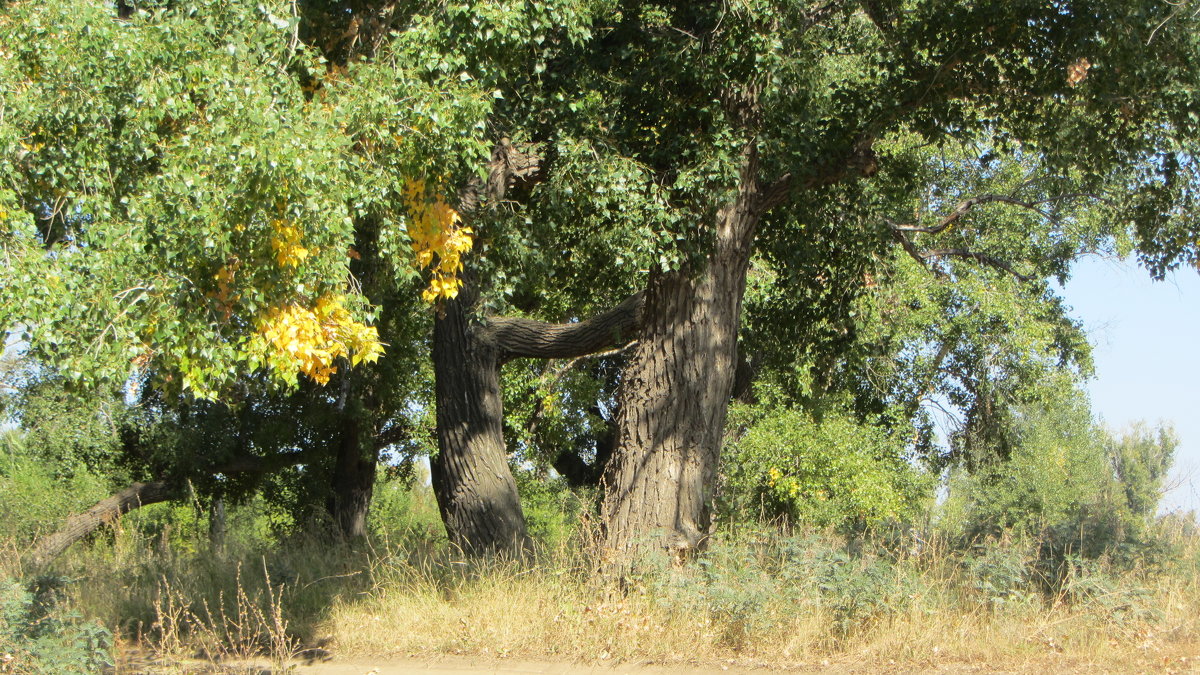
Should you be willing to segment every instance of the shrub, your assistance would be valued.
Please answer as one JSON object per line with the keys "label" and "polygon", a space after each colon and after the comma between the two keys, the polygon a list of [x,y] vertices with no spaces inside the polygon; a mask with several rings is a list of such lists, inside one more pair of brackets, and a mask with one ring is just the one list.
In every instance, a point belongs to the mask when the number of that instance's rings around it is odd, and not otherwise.
{"label": "shrub", "polygon": [[904,460],[904,443],[880,426],[861,423],[846,415],[829,414],[819,421],[800,411],[787,410],[754,420],[725,453],[725,501],[736,519],[752,509],[768,516],[784,516],[792,521],[819,526],[853,527],[906,517],[915,513],[931,493],[932,479]]}
{"label": "shrub", "polygon": [[62,608],[67,580],[62,577],[39,577],[27,585],[10,578],[0,579],[0,649],[4,660],[0,662],[0,672],[17,675],[51,673],[62,675],[88,675],[100,672],[111,663],[109,652],[112,645],[112,635],[107,629],[95,623],[83,621],[79,614]]}

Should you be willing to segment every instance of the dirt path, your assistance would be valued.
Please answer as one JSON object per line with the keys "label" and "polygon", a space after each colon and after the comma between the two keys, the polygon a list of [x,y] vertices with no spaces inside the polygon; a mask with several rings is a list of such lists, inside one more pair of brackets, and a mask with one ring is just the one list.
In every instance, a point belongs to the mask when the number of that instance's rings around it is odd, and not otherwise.
{"label": "dirt path", "polygon": [[429,673],[439,675],[568,675],[678,675],[682,673],[695,673],[706,675],[755,672],[749,670],[730,668],[666,666],[633,663],[611,666],[574,663],[557,663],[459,658],[417,659],[381,660],[359,659],[352,661],[323,663],[300,667],[295,672],[299,675],[400,675],[412,673]]}

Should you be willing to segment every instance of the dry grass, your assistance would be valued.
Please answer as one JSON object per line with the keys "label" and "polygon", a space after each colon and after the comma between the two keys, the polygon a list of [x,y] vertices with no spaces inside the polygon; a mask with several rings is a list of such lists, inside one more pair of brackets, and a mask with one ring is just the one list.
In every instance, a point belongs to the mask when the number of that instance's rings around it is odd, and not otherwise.
{"label": "dry grass", "polygon": [[450,654],[539,660],[596,662],[715,663],[781,667],[825,665],[859,669],[927,670],[955,666],[1038,672],[1053,664],[1056,670],[1110,671],[1200,669],[1200,592],[1196,567],[1168,572],[1132,571],[1104,579],[1114,590],[1109,597],[1081,596],[1069,589],[1050,595],[1035,594],[1002,604],[980,593],[956,559],[897,560],[897,578],[909,578],[899,610],[877,606],[844,630],[835,603],[820,592],[769,587],[744,615],[728,608],[716,594],[701,590],[723,583],[717,574],[699,582],[694,571],[666,571],[625,595],[564,569],[498,566],[479,574],[449,574],[405,568],[375,570],[377,585],[371,592],[335,601],[319,629],[341,653],[361,655],[432,656]]}
{"label": "dry grass", "polygon": [[[590,572],[589,559],[568,542],[531,563],[463,561],[429,538],[378,541],[369,550],[345,551],[319,541],[216,555],[202,550],[185,555],[125,531],[111,547],[78,552],[66,564],[75,579],[75,606],[126,636],[124,641],[172,658],[223,660],[265,657],[276,672],[303,650],[320,647],[340,657],[423,658],[456,655],[474,658],[597,663],[715,664],[719,666],[825,668],[854,672],[968,671],[1057,672],[1200,672],[1200,540],[1193,530],[1162,533],[1170,555],[1154,565],[1079,564],[1049,592],[1044,580],[1026,574],[1034,562],[1031,546],[1002,540],[970,555],[938,545],[883,547],[849,554],[846,542],[826,533],[789,537],[768,530],[719,541],[701,562],[682,569],[651,569],[621,591]],[[18,575],[6,560],[15,547],[0,540],[0,574]]]}

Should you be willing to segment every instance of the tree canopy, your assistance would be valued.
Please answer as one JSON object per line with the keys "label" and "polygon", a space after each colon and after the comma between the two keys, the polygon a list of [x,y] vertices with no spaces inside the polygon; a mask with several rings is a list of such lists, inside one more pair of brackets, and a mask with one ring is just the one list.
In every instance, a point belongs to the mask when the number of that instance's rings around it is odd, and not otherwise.
{"label": "tree canopy", "polygon": [[[1135,251],[1152,275],[1198,261],[1196,146],[1200,129],[1198,16],[1181,5],[1145,0],[853,0],[825,2],[758,0],[713,4],[592,0],[439,3],[355,0],[106,2],[59,0],[0,5],[0,325],[15,333],[31,359],[78,387],[145,385],[167,420],[192,409],[234,426],[235,407],[343,422],[297,428],[296,440],[335,456],[332,480],[365,504],[382,443],[404,436],[405,420],[435,406],[439,449],[432,476],[452,540],[466,548],[508,546],[525,536],[507,451],[568,467],[570,455],[587,455],[589,481],[602,476],[605,546],[626,553],[660,531],[659,547],[695,551],[711,529],[720,453],[731,397],[789,408],[738,441],[755,454],[786,425],[814,444],[831,428],[873,447],[919,448],[933,464],[1007,455],[1008,411],[1049,371],[1088,372],[1086,344],[1049,285],[1085,253]],[[933,451],[924,404],[938,396],[963,413],[963,427],[949,450]],[[575,362],[506,365],[513,415],[504,415],[501,367],[512,360],[576,358]],[[584,373],[578,359],[616,347]]]}

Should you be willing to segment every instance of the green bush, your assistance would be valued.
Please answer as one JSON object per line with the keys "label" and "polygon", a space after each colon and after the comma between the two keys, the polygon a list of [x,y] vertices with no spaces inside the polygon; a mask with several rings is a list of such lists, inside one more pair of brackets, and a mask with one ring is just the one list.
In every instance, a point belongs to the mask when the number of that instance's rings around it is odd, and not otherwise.
{"label": "green bush", "polygon": [[743,433],[725,452],[723,473],[726,478],[724,499],[734,519],[757,513],[768,516],[784,516],[794,522],[820,526],[856,527],[914,515],[932,494],[933,479],[904,460],[904,443],[880,426],[861,423],[846,415],[829,414],[819,421],[800,411],[787,410],[752,420]]}
{"label": "green bush", "polygon": [[8,664],[0,664],[0,672],[27,675],[54,673],[58,675],[87,675],[98,673],[111,664],[109,651],[112,645],[112,634],[99,624],[82,621],[80,614],[63,609],[67,580],[61,577],[41,577],[24,585],[13,579],[0,579],[0,651],[8,655]]}
{"label": "green bush", "polygon": [[530,535],[538,545],[547,550],[565,550],[578,535],[581,514],[592,499],[585,490],[576,491],[570,488],[565,480],[559,478],[547,479],[533,471],[523,470],[515,473],[523,509]]}
{"label": "green bush", "polygon": [[90,506],[100,499],[110,494],[105,480],[85,470],[76,471],[68,475],[59,474],[53,461],[40,459],[27,452],[18,432],[8,432],[0,445],[0,531],[23,542],[29,542],[36,536],[56,529],[65,518]]}
{"label": "green bush", "polygon": [[941,529],[965,544],[1008,533],[1034,542],[1040,575],[1051,591],[1058,592],[1069,577],[1072,558],[1091,560],[1108,559],[1127,568],[1164,560],[1168,547],[1153,527],[1159,495],[1177,443],[1169,429],[1150,430],[1139,426],[1122,436],[1114,436],[1093,422],[1087,403],[1077,392],[1064,392],[1060,397],[1018,407],[1015,441],[1007,458],[995,459],[970,473],[961,468],[951,473],[948,498],[939,510]]}

